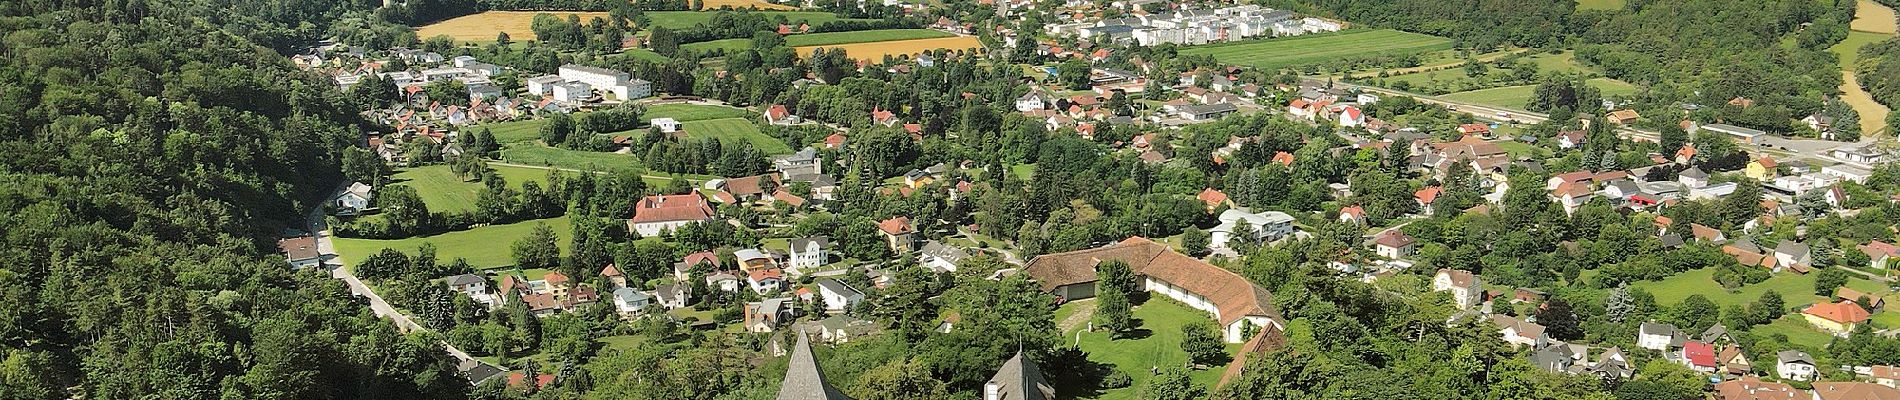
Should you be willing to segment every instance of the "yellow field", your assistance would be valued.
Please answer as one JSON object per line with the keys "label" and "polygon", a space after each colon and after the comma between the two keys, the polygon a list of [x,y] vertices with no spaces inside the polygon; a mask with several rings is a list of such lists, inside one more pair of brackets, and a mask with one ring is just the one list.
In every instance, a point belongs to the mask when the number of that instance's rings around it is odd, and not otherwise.
{"label": "yellow field", "polygon": [[1875,33],[1896,34],[1896,13],[1894,9],[1883,6],[1871,0],[1858,0],[1856,17],[1851,24],[1851,30],[1863,31]]}
{"label": "yellow field", "polygon": [[961,36],[955,37],[888,41],[845,44],[825,46],[804,46],[795,48],[796,52],[802,56],[808,56],[815,48],[843,48],[848,57],[855,59],[867,59],[880,62],[885,55],[908,55],[936,49],[972,49],[982,46],[975,36]]}
{"label": "yellow field", "polygon": [[757,8],[763,10],[795,10],[798,8],[793,6],[769,3],[764,1],[756,0],[705,0],[703,3],[703,9],[716,9],[725,6],[729,6],[733,8]]}
{"label": "yellow field", "polygon": [[425,39],[439,35],[446,35],[458,41],[473,42],[486,42],[495,40],[498,32],[507,32],[513,41],[536,39],[531,27],[535,14],[548,13],[564,19],[569,15],[578,15],[584,23],[595,17],[608,18],[609,12],[511,11],[488,11],[481,13],[459,17],[424,26],[417,29],[418,38]]}

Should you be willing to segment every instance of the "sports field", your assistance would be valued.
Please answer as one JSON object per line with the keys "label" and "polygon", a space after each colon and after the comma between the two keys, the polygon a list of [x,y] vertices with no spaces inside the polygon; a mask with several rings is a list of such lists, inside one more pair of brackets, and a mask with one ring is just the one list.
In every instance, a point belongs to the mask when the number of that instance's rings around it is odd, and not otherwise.
{"label": "sports field", "polygon": [[595,17],[608,18],[608,12],[514,11],[489,11],[458,17],[417,28],[417,37],[424,39],[440,35],[446,35],[458,41],[471,42],[489,42],[495,40],[498,32],[507,32],[512,40],[523,41],[537,38],[531,28],[532,21],[535,15],[545,13],[564,18],[568,15],[578,15],[584,23]]}
{"label": "sports field", "polygon": [[[942,38],[954,37],[955,35],[945,32],[927,29],[886,29],[878,30],[816,33],[791,35],[784,37],[788,46],[799,47],[828,46],[843,44]],[[695,51],[705,51],[717,48],[732,51],[743,50],[751,46],[751,38],[739,38],[693,43],[682,45],[683,49]],[[802,53],[807,53],[807,50],[800,49]]]}
{"label": "sports field", "polygon": [[[651,26],[673,29],[691,28],[697,25],[708,23],[716,13],[709,12],[688,11],[650,11],[645,13],[649,18]],[[771,20],[781,16],[785,18],[789,24],[796,25],[802,22],[815,26],[827,22],[841,20],[835,14],[827,12],[799,11],[760,11],[753,14],[762,15]]]}
{"label": "sports field", "polygon": [[793,150],[781,141],[761,133],[749,119],[743,118],[725,118],[719,119],[693,121],[682,123],[688,137],[699,138],[715,138],[724,143],[749,142],[756,148],[770,155],[790,154]]}
{"label": "sports field", "polygon": [[516,240],[529,235],[537,224],[546,223],[561,239],[556,241],[565,253],[572,232],[571,223],[567,217],[524,221],[511,224],[483,226],[467,230],[444,233],[438,235],[391,240],[336,238],[334,242],[339,257],[352,264],[387,248],[414,255],[421,244],[427,242],[436,245],[438,261],[446,263],[458,258],[465,258],[474,267],[480,269],[513,265],[511,246]]}
{"label": "sports field", "polygon": [[1246,65],[1262,69],[1272,69],[1325,62],[1351,57],[1419,53],[1451,49],[1452,40],[1434,36],[1387,29],[1351,30],[1335,33],[1304,35],[1295,37],[1262,39],[1188,47],[1181,50],[1181,54],[1213,55],[1220,63]]}
{"label": "sports field", "polygon": [[702,9],[715,9],[723,7],[738,8],[754,8],[764,10],[796,10],[798,7],[787,5],[775,4],[757,0],[705,0],[702,5]]}
{"label": "sports field", "polygon": [[880,60],[887,55],[909,55],[936,49],[952,49],[959,50],[980,48],[981,44],[975,36],[959,36],[957,37],[944,37],[925,39],[899,40],[815,46],[801,46],[794,48],[800,56],[809,56],[814,49],[822,47],[843,49],[849,58],[858,59]]}
{"label": "sports field", "polygon": [[[1444,95],[1439,97],[1449,101],[1469,103],[1516,109],[1523,109],[1532,97],[1536,85],[1521,85],[1462,92]],[[1595,78],[1587,81],[1591,86],[1599,89],[1602,96],[1606,98],[1614,96],[1635,94],[1640,91],[1636,86],[1620,81],[1607,78]]]}
{"label": "sports field", "polygon": [[[466,181],[456,176],[447,165],[431,165],[404,169],[392,176],[393,185],[414,187],[422,200],[429,206],[431,211],[442,212],[460,212],[473,210],[476,197],[485,186],[482,182]],[[494,165],[490,167],[512,187],[519,189],[522,183],[530,181],[538,182],[545,186],[548,171],[541,169]]]}

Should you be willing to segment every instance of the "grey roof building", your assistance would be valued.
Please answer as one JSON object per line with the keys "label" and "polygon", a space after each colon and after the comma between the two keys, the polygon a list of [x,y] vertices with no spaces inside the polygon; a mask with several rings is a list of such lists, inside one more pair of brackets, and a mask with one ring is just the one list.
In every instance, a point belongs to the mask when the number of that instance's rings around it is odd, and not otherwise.
{"label": "grey roof building", "polygon": [[808,336],[801,330],[798,334],[798,339],[789,360],[787,371],[776,399],[781,400],[850,400],[848,396],[825,382],[819,366],[812,354]]}
{"label": "grey roof building", "polygon": [[1000,366],[997,372],[984,386],[983,400],[1055,400],[1055,389],[1046,382],[1038,366],[1020,351]]}

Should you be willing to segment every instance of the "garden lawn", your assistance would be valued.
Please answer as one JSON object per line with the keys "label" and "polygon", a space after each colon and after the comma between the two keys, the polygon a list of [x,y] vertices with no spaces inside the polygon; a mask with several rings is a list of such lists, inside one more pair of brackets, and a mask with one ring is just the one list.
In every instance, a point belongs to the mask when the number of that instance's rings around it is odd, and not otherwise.
{"label": "garden lawn", "polygon": [[1777,334],[1785,335],[1791,344],[1804,347],[1812,351],[1823,350],[1834,337],[1830,334],[1816,329],[1797,313],[1790,313],[1769,324],[1753,327],[1750,332],[1760,338],[1765,338]]}
{"label": "garden lawn", "polygon": [[748,118],[752,114],[745,110],[731,107],[687,104],[658,104],[648,106],[641,116],[643,121],[649,121],[654,118],[672,118],[678,121],[684,122],[702,120],[730,118]]}
{"label": "garden lawn", "polygon": [[647,49],[627,49],[622,53],[632,58],[654,63],[664,63],[670,61],[670,58]]}
{"label": "garden lawn", "polygon": [[[715,13],[711,12],[689,11],[648,11],[644,14],[649,17],[651,27],[664,27],[674,30],[680,30],[694,27],[698,25],[710,23]],[[755,11],[751,14],[764,16],[770,20],[774,20],[778,17],[782,16],[791,24],[795,26],[801,22],[810,24],[815,27],[824,23],[841,20],[835,14],[827,12],[779,11]]]}
{"label": "garden lawn", "polygon": [[778,139],[762,134],[748,118],[725,118],[718,119],[686,122],[682,124],[689,137],[708,138],[715,138],[724,143],[749,142],[756,148],[770,155],[790,154],[794,151],[787,145]]}
{"label": "garden lawn", "polygon": [[498,143],[504,144],[534,141],[540,139],[539,130],[541,126],[546,124],[548,120],[543,118],[473,125],[470,129],[488,129]]}
{"label": "garden lawn", "polygon": [[[404,169],[391,177],[395,185],[413,187],[431,211],[442,212],[461,212],[473,210],[476,197],[485,186],[482,182],[466,181],[458,177],[445,165],[431,165]],[[519,189],[523,182],[534,181],[546,185],[547,170],[521,167],[494,165],[492,169],[513,187]]]}
{"label": "garden lawn", "polygon": [[572,150],[544,146],[537,143],[517,143],[505,146],[501,153],[502,159],[511,163],[593,171],[615,171],[624,169],[645,170],[640,160],[636,155]]}
{"label": "garden lawn", "polygon": [[413,255],[421,244],[427,242],[436,245],[438,262],[450,262],[456,258],[465,258],[474,268],[483,269],[513,265],[511,246],[518,239],[528,236],[537,224],[548,224],[560,238],[557,242],[565,252],[572,230],[570,221],[566,216],[546,219],[524,221],[510,224],[482,226],[467,230],[451,232],[435,235],[392,240],[336,238],[334,242],[338,256],[348,262],[359,261],[386,248],[394,249]]}
{"label": "garden lawn", "polygon": [[1451,40],[1436,36],[1385,29],[1351,30],[1334,33],[1304,35],[1287,38],[1273,38],[1188,47],[1181,50],[1181,54],[1212,55],[1221,63],[1247,65],[1257,68],[1270,69],[1335,61],[1343,58],[1422,53],[1449,49],[1452,45]]}
{"label": "garden lawn", "polygon": [[[1688,271],[1659,281],[1644,281],[1632,283],[1632,288],[1641,288],[1653,294],[1659,305],[1674,305],[1694,294],[1701,294],[1723,308],[1732,305],[1745,305],[1754,301],[1768,290],[1774,290],[1782,295],[1785,304],[1792,307],[1810,304],[1826,299],[1813,294],[1818,271],[1804,275],[1787,272],[1773,274],[1770,279],[1732,291],[1725,290],[1712,279],[1714,267]],[[1855,275],[1849,281],[1849,286],[1856,288],[1877,288],[1878,284]]]}
{"label": "garden lawn", "polygon": [[[1443,100],[1466,103],[1470,103],[1515,109],[1523,109],[1532,97],[1536,85],[1521,85],[1469,91],[1438,96]],[[1631,84],[1608,78],[1595,78],[1587,81],[1590,86],[1600,89],[1602,97],[1625,96],[1636,93],[1640,90]]]}
{"label": "garden lawn", "polygon": [[1010,173],[1019,179],[1026,181],[1032,178],[1036,170],[1036,164],[1017,164],[1009,167]]}
{"label": "garden lawn", "polygon": [[[1156,295],[1133,311],[1133,317],[1140,320],[1139,330],[1148,330],[1152,334],[1139,339],[1123,339],[1111,340],[1107,332],[1081,332],[1080,337],[1080,348],[1087,353],[1092,361],[1110,364],[1132,377],[1132,383],[1128,388],[1104,390],[1099,399],[1136,399],[1152,375],[1151,367],[1167,367],[1185,365],[1189,356],[1179,347],[1182,340],[1181,327],[1194,322],[1213,322],[1211,314],[1193,309],[1167,298]],[[1218,381],[1224,365],[1216,365],[1209,369],[1189,372],[1194,381],[1211,390]],[[1075,332],[1065,333],[1065,341],[1075,341]],[[1227,349],[1230,355],[1238,348],[1239,344],[1228,344]],[[1058,321],[1067,315],[1061,310],[1057,311]]]}

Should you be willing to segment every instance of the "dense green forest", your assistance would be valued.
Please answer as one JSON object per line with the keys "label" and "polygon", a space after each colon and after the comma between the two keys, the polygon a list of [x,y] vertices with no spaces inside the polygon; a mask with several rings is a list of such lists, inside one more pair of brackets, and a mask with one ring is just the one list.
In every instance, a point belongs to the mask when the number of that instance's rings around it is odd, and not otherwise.
{"label": "dense green forest", "polygon": [[277,51],[317,36],[332,19],[363,6],[362,1],[25,1],[0,4],[0,155],[0,222],[0,296],[8,303],[0,313],[0,398],[322,399],[462,397],[467,388],[429,338],[404,336],[350,297],[342,284],[316,272],[293,272],[275,251],[275,238],[339,183],[339,150],[352,145],[366,128],[324,78],[297,72]]}

